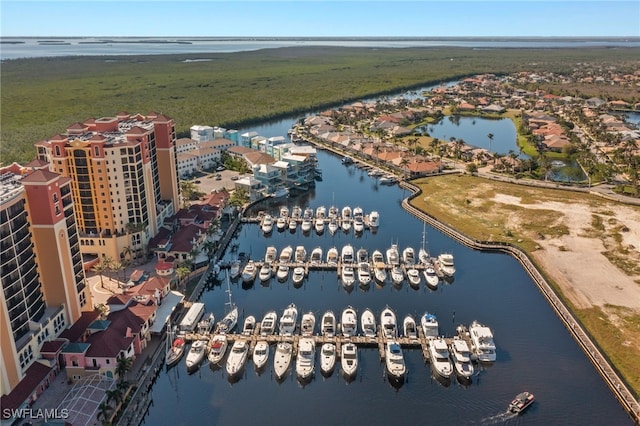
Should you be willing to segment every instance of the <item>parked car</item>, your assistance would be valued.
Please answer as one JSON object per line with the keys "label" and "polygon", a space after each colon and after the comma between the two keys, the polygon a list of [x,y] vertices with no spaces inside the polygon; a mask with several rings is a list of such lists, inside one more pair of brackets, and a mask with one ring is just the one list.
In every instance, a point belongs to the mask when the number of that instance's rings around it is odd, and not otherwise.
{"label": "parked car", "polygon": [[231,177],[231,180],[234,181],[238,180],[240,178],[236,175],[235,175]]}
{"label": "parked car", "polygon": [[216,171],[218,171],[218,172],[226,170],[225,166],[224,166],[220,165],[222,166],[217,167]]}

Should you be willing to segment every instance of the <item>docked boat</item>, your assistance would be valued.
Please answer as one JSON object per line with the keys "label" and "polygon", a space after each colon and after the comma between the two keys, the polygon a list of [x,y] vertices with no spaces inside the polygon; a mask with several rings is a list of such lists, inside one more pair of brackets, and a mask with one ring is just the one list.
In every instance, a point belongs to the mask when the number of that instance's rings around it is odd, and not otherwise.
{"label": "docked boat", "polygon": [[236,306],[232,306],[231,310],[227,313],[217,325],[218,333],[222,334],[229,333],[236,327],[238,318],[238,309]]}
{"label": "docked boat", "polygon": [[217,334],[213,336],[210,342],[209,348],[208,359],[211,364],[219,364],[225,355],[228,344],[226,335],[222,334]]}
{"label": "docked boat", "polygon": [[357,274],[358,280],[361,286],[365,287],[369,285],[371,281],[371,277],[370,264],[367,262],[360,262],[358,265]]}
{"label": "docked boat", "polygon": [[414,288],[419,288],[420,286],[421,281],[420,272],[413,266],[407,269],[407,279],[410,285]]}
{"label": "docked boat", "polygon": [[298,347],[298,352],[296,358],[296,371],[297,377],[301,380],[308,380],[313,376],[315,363],[315,341],[309,337],[304,337],[299,340]]}
{"label": "docked boat", "polygon": [[392,175],[383,175],[385,176],[381,176],[379,180],[380,184],[387,185],[391,185],[397,183],[398,181],[397,177],[396,177]]}
{"label": "docked boat", "polygon": [[413,248],[411,247],[406,247],[402,252],[402,258],[403,262],[407,267],[411,266],[415,264],[415,253]]}
{"label": "docked boat", "polygon": [[364,228],[364,216],[363,209],[359,207],[355,207],[353,210],[353,222],[354,232],[359,233],[363,232]]}
{"label": "docked boat", "polygon": [[371,211],[369,214],[369,227],[372,228],[378,228],[379,226],[379,218],[380,220],[379,213],[376,211]]}
{"label": "docked boat", "polygon": [[437,289],[439,282],[439,278],[432,263],[429,261],[426,266],[423,272],[427,286],[432,289]]}
{"label": "docked boat", "polygon": [[269,354],[269,343],[265,340],[259,340],[256,344],[253,350],[252,359],[254,366],[256,370],[260,370],[265,367],[268,360]]}
{"label": "docked boat", "polygon": [[277,315],[276,311],[268,311],[264,316],[261,322],[260,327],[260,332],[261,336],[265,336],[272,335],[275,331],[277,320]]}
{"label": "docked boat", "polygon": [[265,253],[264,263],[269,264],[269,265],[276,261],[277,259],[277,250],[275,246],[268,246]]}
{"label": "docked boat", "polygon": [[279,324],[279,334],[282,336],[292,336],[295,331],[298,313],[297,308],[295,304],[291,303],[284,311]]}
{"label": "docked boat", "polygon": [[168,350],[166,354],[165,360],[165,364],[169,367],[176,364],[180,360],[184,354],[186,343],[183,337],[176,337],[173,341],[171,346]]}
{"label": "docked boat", "polygon": [[336,320],[335,316],[333,312],[329,310],[324,313],[321,320],[321,335],[328,337],[333,337],[336,333]]}
{"label": "docked boat", "polygon": [[261,227],[262,231],[264,234],[268,234],[272,232],[274,223],[273,217],[269,214],[267,214],[263,217]]}
{"label": "docked boat", "polygon": [[231,279],[233,279],[237,278],[240,274],[242,270],[241,268],[241,264],[240,260],[236,259],[236,260],[231,261],[229,269],[229,275]]}
{"label": "docked boat", "polygon": [[341,346],[341,365],[342,371],[344,376],[348,379],[355,377],[357,370],[358,363],[357,350],[357,346],[353,343],[349,342],[345,343]]}
{"label": "docked boat", "polygon": [[198,322],[196,329],[198,334],[205,334],[210,333],[213,329],[215,325],[215,318],[213,313],[210,313],[207,317]]}
{"label": "docked boat", "polygon": [[305,233],[311,232],[310,231],[313,225],[312,220],[311,218],[303,218],[302,222],[301,223],[301,230]]}
{"label": "docked boat", "polygon": [[279,217],[284,218],[288,218],[289,216],[289,208],[285,205],[284,205],[280,207],[280,213]]}
{"label": "docked boat", "polygon": [[276,221],[276,227],[279,231],[283,231],[287,228],[288,224],[287,222],[288,218],[286,217],[281,217],[278,217]]}
{"label": "docked boat", "polygon": [[392,244],[386,251],[386,255],[387,263],[394,266],[399,265],[400,258],[399,257],[399,252],[397,244]]}
{"label": "docked boat", "polygon": [[287,280],[289,273],[289,266],[285,264],[279,264],[276,272],[276,276],[279,281],[283,282]]}
{"label": "docked boat", "polygon": [[312,250],[309,260],[309,264],[313,266],[316,266],[322,263],[323,255],[323,251],[321,247],[317,247]]}
{"label": "docked boat", "polygon": [[294,268],[292,276],[292,280],[294,285],[298,285],[300,284],[304,281],[305,275],[305,271],[304,267],[300,266]]}
{"label": "docked boat", "polygon": [[517,395],[510,403],[508,407],[508,411],[512,413],[519,414],[532,405],[535,399],[533,393],[526,391]]}
{"label": "docked boat", "polygon": [[195,340],[191,345],[185,361],[187,369],[190,372],[196,371],[200,364],[204,359],[206,352],[207,346],[205,340]]}
{"label": "docked boat", "polygon": [[288,223],[288,228],[291,233],[295,232],[297,227],[298,221],[299,219],[292,217],[290,217]]}
{"label": "docked boat", "polygon": [[347,156],[346,156],[342,158],[341,163],[344,165],[350,165],[354,163],[353,159],[351,157]]}
{"label": "docked boat", "polygon": [[288,277],[289,273],[289,268],[288,263],[291,262],[293,255],[293,249],[291,246],[287,246],[280,252],[278,269],[276,273],[277,278],[281,281],[285,281]]}
{"label": "docked boat", "polygon": [[321,354],[320,359],[321,373],[326,376],[330,375],[334,369],[337,356],[336,352],[336,348],[335,344],[331,343],[324,343],[321,347]]}
{"label": "docked boat", "polygon": [[374,272],[374,277],[377,282],[381,284],[385,282],[387,277],[386,266],[384,262],[384,258],[382,254],[379,250],[375,250],[372,255],[371,258],[372,263]]}
{"label": "docked boat", "polygon": [[394,285],[400,286],[404,280],[404,274],[400,266],[398,265],[394,265],[391,270],[390,274],[391,276],[391,280]]}
{"label": "docked boat", "polygon": [[252,282],[256,277],[258,272],[258,268],[254,261],[253,260],[249,260],[243,269],[241,277],[243,282],[248,283]]}
{"label": "docked boat", "polygon": [[453,255],[450,253],[443,253],[438,256],[437,260],[439,267],[443,274],[450,277],[455,274],[454,259]]}
{"label": "docked boat", "polygon": [[301,324],[301,332],[302,336],[313,336],[315,329],[315,315],[311,311],[302,315]]}
{"label": "docked boat", "polygon": [[403,352],[401,346],[394,340],[386,342],[385,353],[385,361],[388,377],[393,380],[399,381],[404,379],[406,372],[406,366],[404,360]]}
{"label": "docked boat", "polygon": [[376,325],[375,316],[371,310],[368,308],[364,310],[361,316],[361,328],[363,333],[365,337],[374,338],[376,337],[377,328]]}
{"label": "docked boat", "polygon": [[477,321],[473,321],[469,327],[469,335],[471,339],[471,346],[472,354],[481,362],[494,362],[496,359],[496,347],[493,338],[493,334],[490,328],[482,324]]}
{"label": "docked boat", "polygon": [[353,264],[355,261],[355,254],[353,246],[352,247],[349,243],[342,248],[341,253],[341,262],[344,264]]}
{"label": "docked boat", "polygon": [[417,339],[418,337],[417,328],[416,323],[412,315],[408,314],[410,315],[406,315],[403,321],[403,332],[405,337],[412,339]]}
{"label": "docked boat", "polygon": [[333,247],[328,250],[327,255],[327,264],[330,266],[337,266],[339,258],[339,253],[337,247]]}
{"label": "docked boat", "polygon": [[341,279],[344,287],[348,290],[352,290],[355,282],[356,278],[353,266],[350,264],[343,264],[341,268]]}
{"label": "docked boat", "polygon": [[327,211],[326,207],[322,205],[317,207],[315,213],[315,214],[316,223],[319,218],[322,222],[323,221],[327,218]]}
{"label": "docked boat", "polygon": [[314,222],[314,228],[317,234],[320,235],[324,232],[325,226],[325,220],[323,216],[323,218],[319,218],[317,216]]}
{"label": "docked boat", "polygon": [[244,319],[242,334],[248,336],[252,334],[255,330],[256,320],[254,316],[253,315],[249,315]]}
{"label": "docked boat", "polygon": [[421,325],[424,336],[428,339],[432,339],[438,337],[439,333],[439,325],[437,319],[435,315],[430,313],[425,313],[421,318]]}
{"label": "docked boat", "polygon": [[305,247],[301,245],[300,245],[296,247],[294,255],[294,262],[299,263],[301,263],[305,262],[307,254]]}
{"label": "docked boat", "polygon": [[328,214],[328,218],[330,219],[335,218],[336,220],[339,216],[339,208],[334,205],[332,205],[329,209]]}
{"label": "docked boat", "polygon": [[334,235],[337,230],[339,229],[339,225],[338,220],[337,218],[330,218],[329,221],[328,228],[331,235]]}
{"label": "docked boat", "polygon": [[342,229],[344,232],[348,232],[351,228],[352,222],[352,211],[351,207],[347,206],[346,206],[342,208],[341,213],[341,225]]}
{"label": "docked boat", "polygon": [[418,252],[418,260],[420,264],[426,265],[430,263],[431,263],[430,255],[429,254],[425,246],[426,244],[426,222],[424,222],[423,225],[423,230],[422,237],[421,246]]}
{"label": "docked boat", "polygon": [[259,279],[261,282],[265,282],[270,280],[272,276],[272,273],[271,264],[266,262],[261,265],[258,274]]}
{"label": "docked boat", "polygon": [[450,355],[453,362],[454,369],[458,377],[462,379],[469,380],[474,373],[474,368],[471,359],[471,353],[467,342],[456,335],[449,347],[450,351]]}
{"label": "docked boat", "polygon": [[276,346],[276,350],[274,354],[274,372],[278,380],[282,379],[286,373],[291,363],[293,352],[293,347],[291,343],[287,342],[279,342]]}
{"label": "docked boat", "polygon": [[242,371],[246,363],[248,356],[249,349],[249,345],[246,341],[241,339],[234,340],[234,342],[228,355],[226,365],[226,371],[229,377],[237,377]]}
{"label": "docked boat", "polygon": [[367,251],[365,248],[361,248],[357,250],[356,255],[356,261],[358,264],[361,263],[369,263],[369,256]]}
{"label": "docked boat", "polygon": [[303,212],[301,207],[299,206],[294,206],[291,211],[291,215],[290,217],[291,219],[300,220],[302,217]]}
{"label": "docked boat", "polygon": [[380,327],[382,328],[383,336],[387,339],[397,339],[397,326],[396,315],[390,307],[386,306],[381,313],[380,320]]}
{"label": "docked boat", "polygon": [[452,372],[452,365],[449,357],[449,353],[446,342],[444,338],[435,338],[429,341],[429,352],[431,363],[436,373],[445,378],[449,378]]}
{"label": "docked boat", "polygon": [[355,336],[357,332],[357,315],[355,309],[350,305],[343,310],[341,318],[341,331],[343,336],[348,337]]}

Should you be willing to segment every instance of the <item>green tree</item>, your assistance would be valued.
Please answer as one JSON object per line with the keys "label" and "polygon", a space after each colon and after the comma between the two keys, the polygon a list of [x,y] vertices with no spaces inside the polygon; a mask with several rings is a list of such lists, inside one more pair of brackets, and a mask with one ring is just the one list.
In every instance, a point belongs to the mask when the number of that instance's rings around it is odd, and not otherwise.
{"label": "green tree", "polygon": [[494,134],[489,132],[487,136],[489,140],[489,151],[491,154],[492,150],[492,143],[494,139]]}
{"label": "green tree", "polygon": [[477,173],[478,169],[477,165],[475,163],[471,162],[466,165],[466,170],[469,174],[474,175]]}
{"label": "green tree", "polygon": [[183,282],[186,277],[191,273],[191,269],[183,266],[181,266],[176,269],[176,275],[179,281],[179,285],[182,285]]}
{"label": "green tree", "polygon": [[101,288],[104,288],[103,274],[108,268],[108,267],[104,262],[103,260],[99,260],[101,261],[99,262],[92,267],[91,270],[99,275],[100,279]]}
{"label": "green tree", "polygon": [[133,365],[133,360],[132,358],[128,358],[123,356],[123,357],[118,358],[116,367],[115,372],[118,377],[120,381],[123,381],[126,374],[131,368]]}
{"label": "green tree", "polygon": [[113,408],[108,404],[109,403],[102,401],[98,407],[97,420],[101,420],[102,418],[102,423],[103,425],[107,425],[112,424],[109,422],[109,418],[113,410]]}

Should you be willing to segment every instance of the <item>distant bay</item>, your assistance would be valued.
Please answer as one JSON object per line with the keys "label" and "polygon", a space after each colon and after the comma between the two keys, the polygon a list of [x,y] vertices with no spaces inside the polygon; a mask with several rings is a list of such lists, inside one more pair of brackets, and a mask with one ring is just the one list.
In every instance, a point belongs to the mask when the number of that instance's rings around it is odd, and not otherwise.
{"label": "distant bay", "polygon": [[449,47],[463,47],[481,49],[508,48],[569,48],[592,47],[640,47],[640,37],[618,38],[493,38],[486,37],[478,38],[447,37],[443,38],[405,38],[401,37],[387,38],[340,38],[324,37],[320,38],[226,37],[93,37],[1,37],[0,42],[0,60],[43,57],[80,56],[162,55],[167,54],[227,53],[297,46],[324,46],[347,47],[382,48]]}

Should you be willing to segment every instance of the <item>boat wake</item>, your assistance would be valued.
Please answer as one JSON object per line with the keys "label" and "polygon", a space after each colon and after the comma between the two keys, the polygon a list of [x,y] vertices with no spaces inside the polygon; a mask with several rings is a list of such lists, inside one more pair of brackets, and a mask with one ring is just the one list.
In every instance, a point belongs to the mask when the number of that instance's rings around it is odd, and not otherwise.
{"label": "boat wake", "polygon": [[490,425],[495,424],[502,423],[517,416],[517,414],[509,411],[506,411],[499,414],[481,419],[479,424],[484,425]]}

